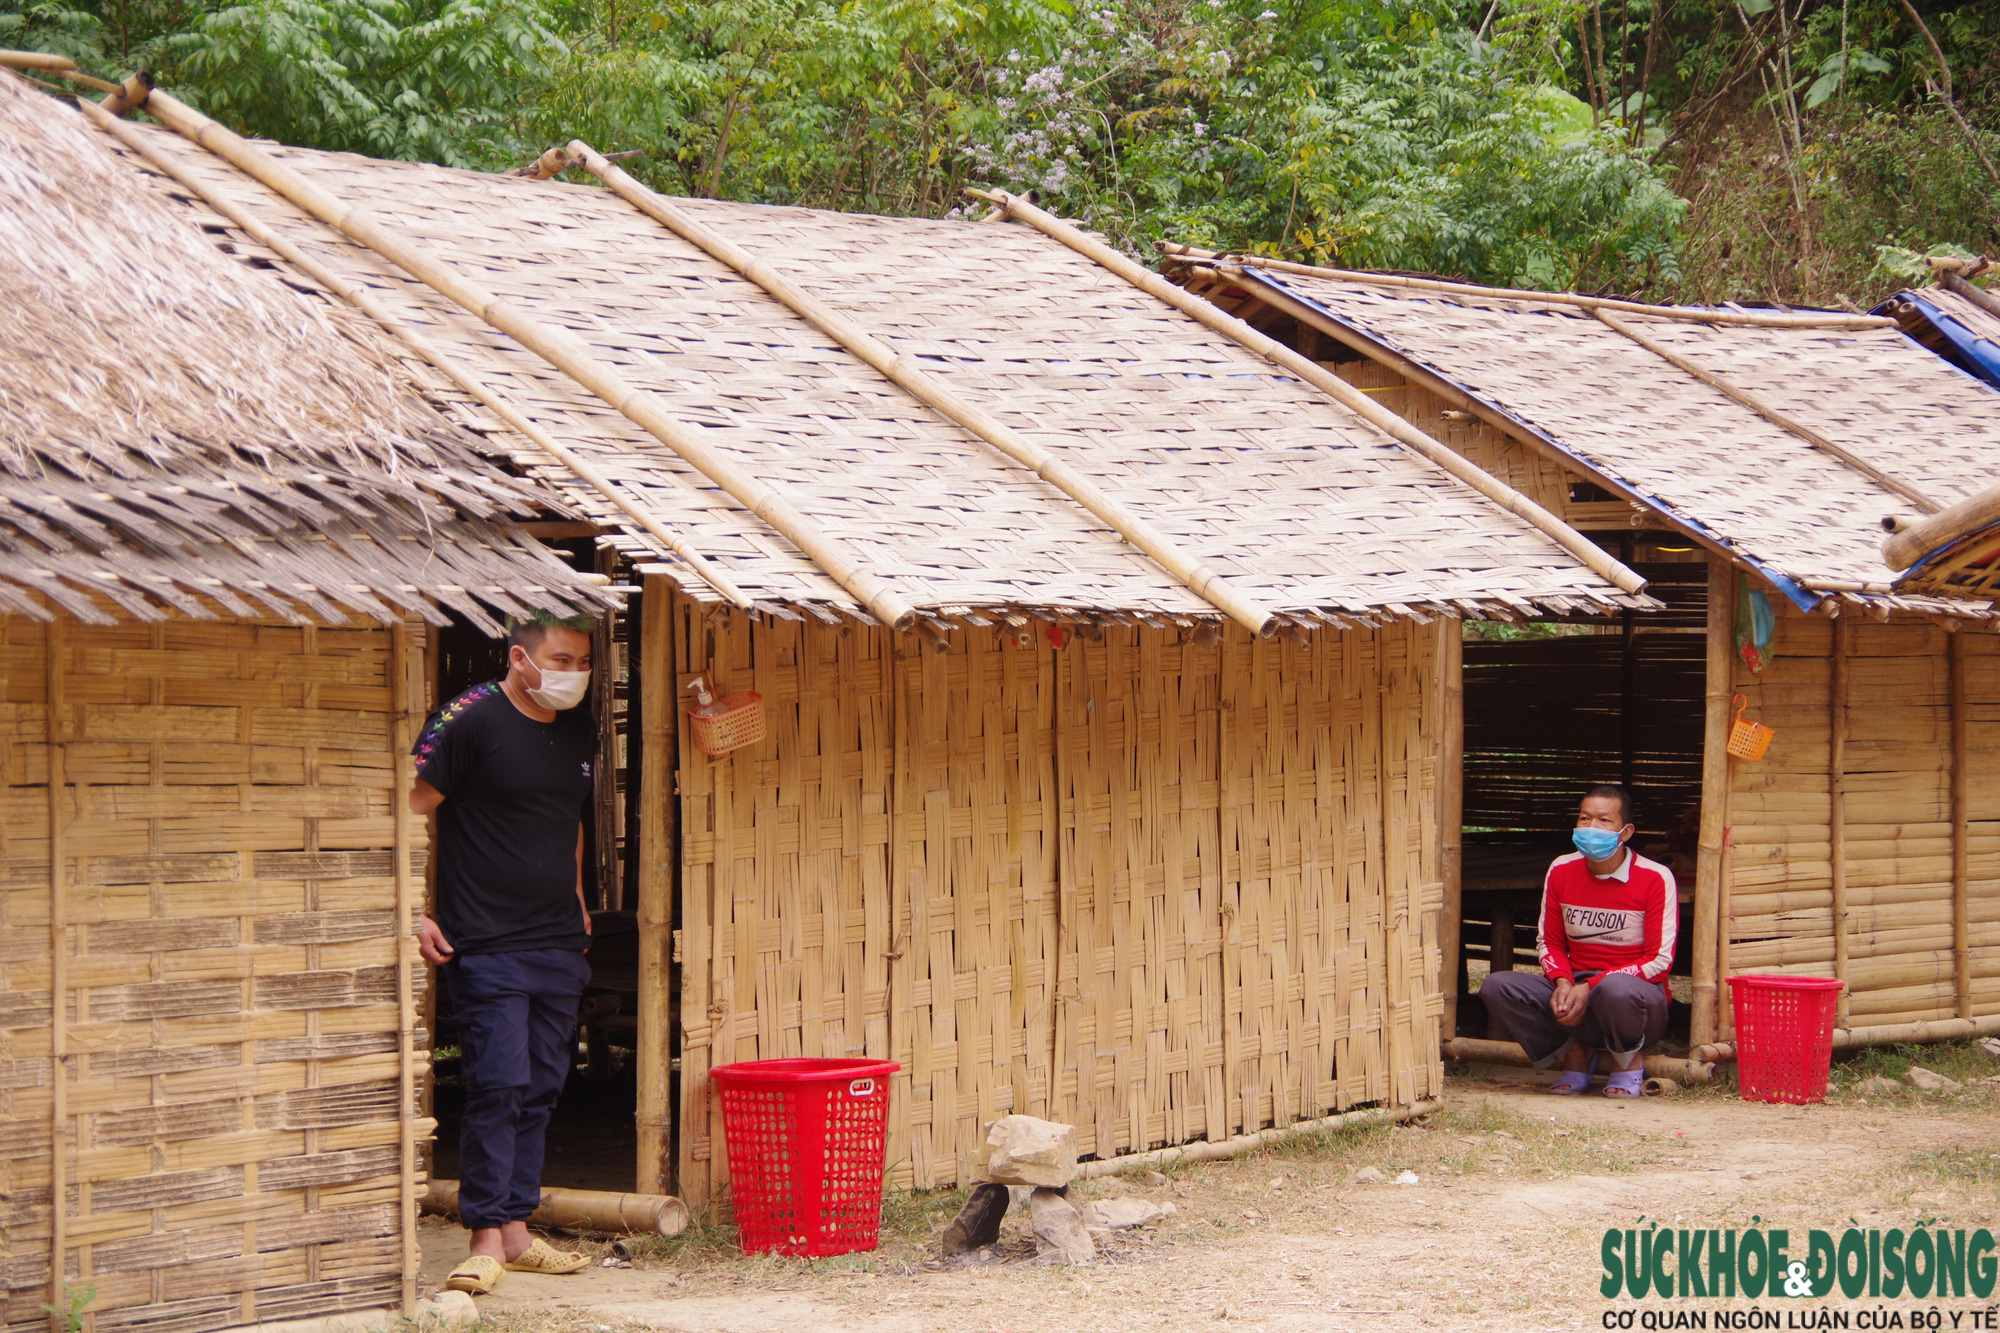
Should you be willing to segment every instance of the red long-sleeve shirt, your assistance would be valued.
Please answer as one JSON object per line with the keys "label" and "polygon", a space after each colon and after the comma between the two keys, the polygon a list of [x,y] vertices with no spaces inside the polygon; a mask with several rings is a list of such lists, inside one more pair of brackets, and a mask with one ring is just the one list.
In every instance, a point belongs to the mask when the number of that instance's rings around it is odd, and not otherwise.
{"label": "red long-sleeve shirt", "polygon": [[1577,973],[1627,973],[1667,988],[1679,923],[1677,889],[1672,870],[1628,850],[1619,869],[1604,878],[1593,875],[1580,852],[1556,858],[1545,877],[1538,936],[1539,955],[1544,974],[1551,979],[1575,979]]}

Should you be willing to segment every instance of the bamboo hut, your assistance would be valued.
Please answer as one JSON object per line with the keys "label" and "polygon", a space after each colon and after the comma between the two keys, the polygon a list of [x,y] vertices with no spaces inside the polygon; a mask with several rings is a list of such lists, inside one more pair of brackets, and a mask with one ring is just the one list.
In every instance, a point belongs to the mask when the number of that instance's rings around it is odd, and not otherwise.
{"label": "bamboo hut", "polygon": [[499,616],[605,602],[507,517],[546,511],[550,498],[508,476],[410,382],[373,327],[223,253],[178,202],[114,153],[109,139],[10,73],[0,72],[0,774],[0,1327],[50,1327],[42,1306],[82,1304],[84,1328],[184,1333],[362,1309],[412,1309],[418,1176],[421,970],[407,941],[424,847],[406,812],[408,727],[425,709],[426,629],[451,612],[495,632]]}
{"label": "bamboo hut", "polygon": [[[171,129],[105,124],[137,168],[166,174],[231,246],[371,315],[488,421],[489,442],[578,508],[642,589],[624,667],[636,685],[624,740],[637,920],[638,1184],[704,1202],[727,1177],[708,1069],[725,1061],[810,1054],[897,1059],[889,1161],[892,1182],[938,1186],[966,1178],[992,1117],[1016,1110],[1076,1123],[1081,1151],[1103,1157],[1375,1106],[1410,1110],[1438,1091],[1438,909],[1448,861],[1457,621],[1650,609],[1641,579],[1548,512],[1416,432],[1330,403],[1255,335],[1069,227],[1016,207],[1020,223],[891,219],[656,197],[579,143],[512,177],[247,144],[158,95],[148,109]],[[761,695],[766,738],[712,758],[694,745],[685,706],[694,679]]]}
{"label": "bamboo hut", "polygon": [[[1599,634],[1527,644],[1466,645],[1466,822],[1553,837],[1567,821],[1552,780],[1629,779],[1667,820],[1699,801],[1690,920],[1694,1045],[1730,1031],[1730,1008],[1716,981],[1734,972],[1795,972],[1843,978],[1843,1040],[1892,1040],[2000,1029],[2000,791],[1984,758],[2000,743],[2000,644],[1986,576],[1897,581],[1880,548],[1884,516],[1934,514],[2000,483],[2000,395],[1907,339],[1891,318],[1829,313],[1647,307],[1621,301],[1321,269],[1178,250],[1181,280],[1325,364],[1333,372],[1635,561],[1674,610],[1653,625],[1596,621]],[[1776,736],[1763,760],[1732,759],[1726,751],[1737,695]],[[1467,833],[1464,902],[1481,890],[1478,834]],[[1491,966],[1512,966],[1513,948],[1495,940]]]}

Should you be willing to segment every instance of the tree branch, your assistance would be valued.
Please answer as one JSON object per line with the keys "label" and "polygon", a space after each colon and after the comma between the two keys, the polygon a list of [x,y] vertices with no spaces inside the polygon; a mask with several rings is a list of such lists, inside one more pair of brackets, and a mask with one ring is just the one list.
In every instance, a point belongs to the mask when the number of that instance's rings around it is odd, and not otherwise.
{"label": "tree branch", "polygon": [[1940,71],[1941,96],[1949,115],[1965,137],[1986,173],[1996,186],[2000,186],[2000,172],[1985,152],[1974,131],[1964,119],[1956,106],[1949,64],[1937,40],[1910,0],[1900,0],[1903,9],[1907,12],[1928,45]]}

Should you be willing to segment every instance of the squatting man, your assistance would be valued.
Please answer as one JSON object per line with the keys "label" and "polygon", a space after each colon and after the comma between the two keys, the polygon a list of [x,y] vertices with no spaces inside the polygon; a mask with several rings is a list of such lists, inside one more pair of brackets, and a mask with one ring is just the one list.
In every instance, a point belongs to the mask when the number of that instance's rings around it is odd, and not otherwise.
{"label": "squatting man", "polygon": [[1668,1019],[1668,984],[1678,928],[1678,896],[1673,871],[1627,846],[1635,831],[1630,795],[1618,785],[1599,785],[1583,798],[1572,837],[1575,851],[1555,859],[1545,877],[1538,929],[1540,972],[1492,971],[1478,991],[1493,1022],[1519,1042],[1538,1069],[1560,1061],[1564,1072],[1550,1090],[1560,1096],[1586,1093],[1601,1055],[1609,1066],[1605,1096],[1630,1099],[1643,1093],[1642,1051],[1663,1036]]}
{"label": "squatting man", "polygon": [[583,893],[583,814],[590,796],[598,730],[582,703],[591,677],[591,624],[583,619],[522,623],[511,630],[506,676],[468,689],[428,717],[416,748],[417,778],[409,798],[413,813],[437,816],[437,915],[419,920],[419,951],[448,989],[459,1028],[466,1097],[461,1129],[459,1212],[471,1234],[469,1256],[446,1278],[449,1289],[488,1294],[507,1272],[574,1273],[589,1264],[586,1254],[562,1252],[528,1232],[527,1218],[538,1206],[547,1127],[573,1062],[575,1025],[581,996],[588,982],[591,923]]}

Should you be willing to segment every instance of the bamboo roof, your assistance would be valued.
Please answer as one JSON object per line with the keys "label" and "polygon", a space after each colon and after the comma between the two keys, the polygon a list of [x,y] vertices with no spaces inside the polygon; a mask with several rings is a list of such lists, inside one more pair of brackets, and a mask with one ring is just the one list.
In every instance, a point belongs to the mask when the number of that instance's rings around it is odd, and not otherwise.
{"label": "bamboo roof", "polygon": [[11,74],[0,73],[0,610],[46,619],[57,608],[87,621],[223,614],[333,623],[443,617],[440,604],[497,633],[497,616],[539,608],[567,615],[608,601],[505,518],[540,511],[549,498],[478,455],[478,437],[449,421],[390,356],[377,329],[225,254],[156,180],[140,178],[103,135]]}
{"label": "bamboo roof", "polygon": [[1977,300],[1962,293],[1969,285],[1961,278],[1949,274],[1939,276],[1952,286],[1936,286],[1900,292],[1878,308],[1895,319],[1903,330],[1927,348],[1952,360],[1968,373],[2000,388],[2000,317],[1991,306],[2000,298],[1985,292],[1975,292]]}
{"label": "bamboo roof", "polygon": [[[1590,571],[1554,541],[1243,347],[1026,226],[891,218],[677,199],[673,202],[1086,480],[1288,623],[1345,625],[1401,616],[1563,614],[1651,604]],[[1043,477],[901,387],[751,281],[603,188],[260,145],[287,168],[447,262],[517,311],[580,337],[592,354],[860,557],[860,565],[934,623],[1031,614],[1084,619],[1213,620],[1216,607]],[[531,477],[561,492],[647,570],[671,574],[693,598],[723,600],[714,572],[758,610],[868,619],[857,597],[775,528],[570,375],[186,138],[135,126],[160,162],[367,294],[442,350],[486,391],[607,480],[607,493],[460,392],[465,413]],[[213,212],[204,225],[305,288],[314,281]]]}
{"label": "bamboo roof", "polygon": [[2000,394],[1916,345],[1888,320],[1830,314],[1640,307],[1557,294],[1491,292],[1455,284],[1227,261],[1188,250],[1259,298],[1296,303],[1322,328],[1368,354],[1397,357],[1505,421],[1509,429],[1697,538],[1762,573],[1802,607],[1818,606],[1829,597],[1956,615],[1990,614],[1992,609],[1898,591],[1880,551],[1884,515],[1921,512],[1912,496],[1940,509],[2000,483]]}

